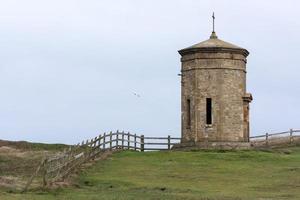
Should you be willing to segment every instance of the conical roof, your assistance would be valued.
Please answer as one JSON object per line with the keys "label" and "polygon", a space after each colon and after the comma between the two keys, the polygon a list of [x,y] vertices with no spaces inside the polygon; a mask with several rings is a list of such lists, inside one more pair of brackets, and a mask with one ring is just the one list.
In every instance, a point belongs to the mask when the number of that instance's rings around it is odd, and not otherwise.
{"label": "conical roof", "polygon": [[249,54],[249,52],[245,49],[225,41],[218,39],[218,38],[215,33],[213,31],[209,39],[194,45],[187,48],[182,49],[178,51],[180,54],[181,55],[185,55],[190,53],[201,52],[231,52],[243,54],[243,55],[248,56]]}

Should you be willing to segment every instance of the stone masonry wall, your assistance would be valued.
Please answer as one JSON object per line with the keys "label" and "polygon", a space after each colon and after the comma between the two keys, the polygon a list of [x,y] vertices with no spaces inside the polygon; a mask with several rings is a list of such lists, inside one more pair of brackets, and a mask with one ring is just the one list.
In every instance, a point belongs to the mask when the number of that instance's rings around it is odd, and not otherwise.
{"label": "stone masonry wall", "polygon": [[[244,106],[243,97],[246,92],[246,59],[244,55],[235,53],[206,53],[200,52],[182,56],[182,132],[183,142],[220,141],[226,141],[241,142],[249,140],[245,137],[244,130]],[[206,98],[212,98],[212,125],[206,125]],[[190,125],[188,128],[188,121],[187,111],[188,107],[187,102],[188,98],[191,103],[190,109],[191,115]]]}

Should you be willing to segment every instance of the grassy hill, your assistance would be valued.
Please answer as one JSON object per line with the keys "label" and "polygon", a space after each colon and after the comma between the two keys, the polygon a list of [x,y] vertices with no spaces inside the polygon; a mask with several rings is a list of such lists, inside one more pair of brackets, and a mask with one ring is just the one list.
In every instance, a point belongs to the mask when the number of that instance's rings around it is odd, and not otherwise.
{"label": "grassy hill", "polygon": [[[6,141],[0,140],[0,191],[6,190],[10,190],[21,189],[29,178],[34,172],[44,156],[56,153],[57,151],[61,151],[69,146],[62,144],[53,144],[31,143],[23,141],[18,142]],[[0,199],[2,199],[0,194]]]}
{"label": "grassy hill", "polygon": [[[127,151],[116,153],[106,160],[98,161],[89,167],[82,171],[75,177],[70,186],[62,188],[42,190],[41,189],[30,191],[25,194],[19,194],[5,188],[0,189],[0,200],[29,199],[27,200],[41,199],[45,200],[52,199],[73,199],[77,200],[112,199],[211,199],[221,200],[226,199],[230,200],[235,199],[249,200],[256,199],[300,199],[300,147],[292,147],[287,149],[280,149],[269,151],[209,151],[175,152],[137,152]],[[6,174],[2,170],[1,175]],[[2,161],[0,156],[0,166]]]}

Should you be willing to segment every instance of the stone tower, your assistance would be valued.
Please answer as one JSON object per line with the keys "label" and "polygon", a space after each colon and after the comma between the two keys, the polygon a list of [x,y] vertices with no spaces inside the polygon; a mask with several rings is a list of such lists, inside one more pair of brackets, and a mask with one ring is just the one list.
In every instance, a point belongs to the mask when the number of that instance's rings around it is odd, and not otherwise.
{"label": "stone tower", "polygon": [[182,122],[182,139],[181,144],[211,144],[215,145],[220,144],[222,145],[230,143],[244,145],[249,143],[249,104],[252,100],[252,95],[246,92],[246,65],[249,52],[245,49],[221,40],[217,36],[213,28],[212,34],[209,39],[179,51],[181,58],[182,65],[181,72],[181,106],[182,112],[181,116]]}

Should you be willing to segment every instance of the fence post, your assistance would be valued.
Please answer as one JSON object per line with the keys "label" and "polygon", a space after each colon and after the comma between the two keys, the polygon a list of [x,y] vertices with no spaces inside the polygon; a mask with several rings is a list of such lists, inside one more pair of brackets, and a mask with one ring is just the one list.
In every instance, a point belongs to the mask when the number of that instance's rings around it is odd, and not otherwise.
{"label": "fence post", "polygon": [[100,147],[101,143],[101,134],[99,135],[98,144],[98,148],[101,149],[101,145]]}
{"label": "fence post", "polygon": [[90,145],[89,145],[91,150],[92,150],[94,142],[94,139],[91,139]]}
{"label": "fence post", "polygon": [[47,186],[47,180],[46,175],[47,177],[47,171],[46,166],[47,160],[46,158],[42,166],[43,170],[42,177],[43,175],[43,187]]}
{"label": "fence post", "polygon": [[88,147],[89,140],[86,140],[85,149],[85,157],[87,158],[89,157],[88,153],[89,155],[89,145]]}
{"label": "fence post", "polygon": [[105,150],[105,147],[106,143],[105,145],[106,141],[106,133],[104,131],[103,138],[103,150]]}
{"label": "fence post", "polygon": [[290,129],[290,137],[289,135],[290,139],[290,144],[294,143],[293,142],[293,129]]}
{"label": "fence post", "polygon": [[145,151],[144,150],[144,135],[141,135],[140,141],[141,145],[141,152]]}
{"label": "fence post", "polygon": [[112,132],[110,132],[110,150],[112,150]]}
{"label": "fence post", "polygon": [[116,146],[117,150],[119,147],[118,143],[119,137],[119,131],[117,129],[116,138]]}
{"label": "fence post", "polygon": [[169,134],[168,137],[168,150],[172,149],[171,148],[171,143],[170,145],[171,141],[171,138]]}
{"label": "fence post", "polygon": [[134,148],[135,152],[137,148],[136,149],[137,146],[136,142],[137,144],[136,134],[134,134]]}
{"label": "fence post", "polygon": [[130,132],[128,132],[127,139],[127,148],[129,151],[130,147]]}
{"label": "fence post", "polygon": [[124,149],[124,131],[122,131],[122,149]]}
{"label": "fence post", "polygon": [[98,146],[97,145],[97,137],[95,137],[94,143],[94,147]]}
{"label": "fence post", "polygon": [[95,157],[93,156],[96,154],[97,148],[96,149],[97,143],[97,137],[95,137],[93,142],[93,146],[91,150],[92,151],[93,161]]}
{"label": "fence post", "polygon": [[[22,193],[26,192],[29,187],[33,181],[33,179],[37,176],[41,169],[42,168],[44,168],[46,170],[45,166],[46,164],[46,159],[43,159],[42,161],[34,173],[34,175],[33,173],[29,180],[26,184],[24,188],[22,189],[21,193]],[[45,179],[46,181],[46,178]]]}
{"label": "fence post", "polygon": [[269,144],[269,140],[268,137],[269,139],[269,134],[267,132],[266,135],[266,146],[270,145]]}

